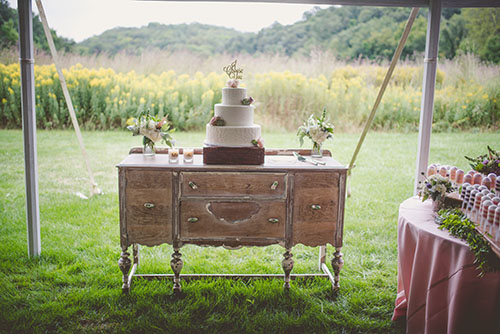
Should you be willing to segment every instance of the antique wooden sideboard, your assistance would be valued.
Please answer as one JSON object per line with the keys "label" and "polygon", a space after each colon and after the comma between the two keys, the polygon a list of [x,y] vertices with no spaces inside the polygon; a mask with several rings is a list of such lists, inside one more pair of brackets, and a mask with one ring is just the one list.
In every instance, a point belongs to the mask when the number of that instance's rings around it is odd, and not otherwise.
{"label": "antique wooden sideboard", "polygon": [[[181,154],[178,163],[170,164],[168,154],[157,154],[151,157],[140,154],[131,154],[117,166],[119,171],[120,235],[122,253],[118,262],[123,275],[123,291],[127,292],[135,274],[138,264],[138,245],[153,246],[165,243],[173,245],[171,265],[174,275],[160,275],[173,277],[175,291],[181,291],[180,278],[189,275],[180,275],[183,263],[179,249],[186,244],[232,247],[279,244],[285,248],[283,264],[285,288],[289,288],[293,261],[291,250],[294,245],[320,246],[319,266],[324,273],[320,275],[329,278],[335,291],[339,286],[339,274],[343,264],[341,249],[342,245],[346,176],[347,168],[333,159],[328,150],[322,159],[323,165],[298,161],[292,154],[292,150],[267,150],[264,165],[204,165],[202,157],[197,149],[192,163],[184,163]],[[327,243],[336,248],[331,263],[335,275],[331,274],[325,262]],[[134,253],[131,261],[128,250],[131,245]]]}

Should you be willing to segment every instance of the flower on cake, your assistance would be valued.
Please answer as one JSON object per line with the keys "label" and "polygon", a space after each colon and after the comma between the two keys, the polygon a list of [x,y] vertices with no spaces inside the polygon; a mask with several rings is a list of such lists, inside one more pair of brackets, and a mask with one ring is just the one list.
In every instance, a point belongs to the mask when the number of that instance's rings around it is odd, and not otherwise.
{"label": "flower on cake", "polygon": [[235,79],[231,79],[227,81],[227,87],[232,88],[238,88],[239,82],[239,80]]}
{"label": "flower on cake", "polygon": [[143,143],[144,147],[149,146],[153,152],[156,143],[162,141],[171,148],[173,145],[173,138],[170,134],[176,130],[168,123],[167,117],[159,118],[151,115],[149,110],[145,112],[141,112],[137,118],[129,118],[127,121],[127,129],[131,131],[134,136],[139,135],[143,135]]}
{"label": "flower on cake", "polygon": [[255,147],[263,148],[264,146],[264,142],[262,138],[260,136],[258,139],[254,139],[251,141],[252,145],[257,146]]}
{"label": "flower on cake", "polygon": [[212,117],[209,123],[212,126],[225,126],[226,123],[225,122],[220,116],[216,116]]}
{"label": "flower on cake", "polygon": [[307,121],[302,125],[298,128],[298,134],[300,145],[302,146],[305,137],[309,138],[313,143],[313,148],[319,148],[325,140],[329,139],[333,139],[334,130],[334,126],[328,122],[326,114],[326,108],[324,108],[321,117],[315,117],[314,115],[310,115]]}
{"label": "flower on cake", "polygon": [[255,100],[251,97],[247,97],[243,99],[242,98],[241,103],[244,105],[251,105],[254,101]]}

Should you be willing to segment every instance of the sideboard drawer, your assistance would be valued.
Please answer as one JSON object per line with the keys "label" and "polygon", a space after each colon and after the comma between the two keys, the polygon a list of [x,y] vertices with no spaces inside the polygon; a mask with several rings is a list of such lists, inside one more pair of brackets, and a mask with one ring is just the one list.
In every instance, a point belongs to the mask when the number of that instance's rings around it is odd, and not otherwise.
{"label": "sideboard drawer", "polygon": [[126,185],[127,189],[149,189],[153,188],[158,189],[163,189],[166,191],[171,191],[172,177],[172,173],[159,170],[135,169],[126,170]]}
{"label": "sideboard drawer", "polygon": [[128,170],[126,176],[127,186],[125,190],[125,204],[126,230],[129,242],[134,243],[139,243],[145,245],[155,245],[172,241],[172,173],[168,172],[136,170]]}
{"label": "sideboard drawer", "polygon": [[294,219],[293,228],[293,244],[302,243],[309,246],[314,246],[323,245],[329,243],[333,245],[338,217],[339,183],[340,175],[337,173],[301,173],[295,175],[295,194],[293,208],[293,215]]}
{"label": "sideboard drawer", "polygon": [[240,201],[230,200],[224,201],[188,200],[184,200],[180,202],[180,232],[181,238],[210,238],[214,239],[227,238],[271,238],[284,239],[286,216],[286,201]]}
{"label": "sideboard drawer", "polygon": [[216,196],[231,197],[238,196],[261,197],[284,198],[286,197],[287,178],[285,173],[277,173],[219,172],[202,173],[196,172],[183,172],[181,175],[181,186],[182,196]]}

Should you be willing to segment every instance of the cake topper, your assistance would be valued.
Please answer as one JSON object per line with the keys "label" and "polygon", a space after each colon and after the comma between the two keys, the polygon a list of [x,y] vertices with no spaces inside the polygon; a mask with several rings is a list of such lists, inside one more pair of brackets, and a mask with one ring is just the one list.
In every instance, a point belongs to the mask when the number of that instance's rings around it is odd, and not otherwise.
{"label": "cake topper", "polygon": [[238,60],[234,60],[229,66],[223,67],[223,71],[228,75],[230,79],[237,80],[239,79],[242,80],[242,77],[243,69],[239,69],[236,67],[237,61]]}

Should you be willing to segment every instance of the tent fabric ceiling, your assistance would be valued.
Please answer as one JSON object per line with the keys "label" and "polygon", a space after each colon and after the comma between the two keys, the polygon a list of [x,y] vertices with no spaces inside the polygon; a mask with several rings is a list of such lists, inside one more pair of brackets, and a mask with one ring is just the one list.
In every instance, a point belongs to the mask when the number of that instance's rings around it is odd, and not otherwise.
{"label": "tent fabric ceiling", "polygon": [[[254,0],[256,1],[248,0],[216,0],[216,2],[249,2],[272,3],[287,3],[306,4],[329,5],[341,5],[364,6],[379,6],[402,7],[428,7],[431,0]],[[442,8],[463,8],[486,7],[500,7],[500,0],[441,0],[441,4]],[[140,0],[143,1],[165,1],[188,2],[196,1],[201,2],[212,2],[215,0]]]}

